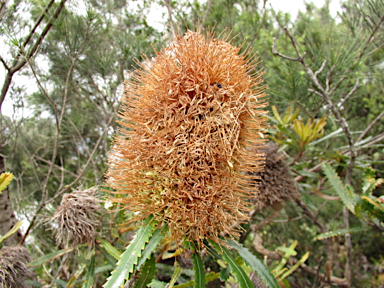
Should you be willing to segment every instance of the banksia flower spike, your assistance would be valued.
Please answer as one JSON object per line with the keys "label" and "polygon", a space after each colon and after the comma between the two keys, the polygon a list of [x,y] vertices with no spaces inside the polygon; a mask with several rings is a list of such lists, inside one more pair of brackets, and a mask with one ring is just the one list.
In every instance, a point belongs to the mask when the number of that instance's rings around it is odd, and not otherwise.
{"label": "banksia flower spike", "polygon": [[0,288],[21,288],[28,287],[24,282],[26,278],[32,276],[32,272],[28,269],[27,264],[31,261],[29,251],[25,248],[21,246],[14,246],[10,247],[3,247],[0,251]]}
{"label": "banksia flower spike", "polygon": [[93,187],[83,191],[75,191],[64,195],[60,204],[53,218],[54,222],[59,226],[55,229],[56,233],[56,241],[57,245],[63,244],[66,248],[71,245],[77,246],[76,245],[84,243],[93,244],[97,231],[101,224],[100,222],[101,206],[95,195],[97,189]]}
{"label": "banksia flower spike", "polygon": [[222,40],[206,37],[197,32],[188,32],[185,36],[176,38],[168,47],[157,54],[154,59],[147,59],[126,83],[119,116],[120,134],[116,136],[109,159],[109,169],[107,173],[107,183],[116,193],[115,201],[121,203],[136,216],[132,221],[144,219],[152,214],[155,221],[168,224],[173,239],[195,241],[201,246],[204,239],[209,239],[219,243],[221,232],[233,237],[238,237],[240,224],[248,219],[250,202],[246,199],[255,194],[255,173],[263,170],[263,154],[253,152],[264,145],[263,133],[265,129],[265,111],[261,110],[267,105],[262,99],[266,87],[262,85],[262,72],[256,70],[257,63],[248,53],[240,54],[240,49]]}

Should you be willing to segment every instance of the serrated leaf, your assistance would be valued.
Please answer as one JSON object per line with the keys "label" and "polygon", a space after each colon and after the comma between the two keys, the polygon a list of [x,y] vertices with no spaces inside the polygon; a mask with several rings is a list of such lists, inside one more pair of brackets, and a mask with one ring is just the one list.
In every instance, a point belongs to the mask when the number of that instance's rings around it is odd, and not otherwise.
{"label": "serrated leaf", "polygon": [[347,234],[348,233],[358,233],[363,232],[368,230],[368,227],[354,227],[356,228],[343,229],[331,231],[317,235],[314,239],[315,240],[322,240],[333,237]]}
{"label": "serrated leaf", "polygon": [[87,275],[86,273],[85,281],[82,287],[83,288],[89,288],[93,287],[95,271],[95,255],[96,254],[92,255],[90,262],[88,266]]}
{"label": "serrated leaf", "polygon": [[0,195],[4,189],[5,190],[10,183],[14,177],[14,175],[13,174],[9,172],[5,172],[0,175]]}
{"label": "serrated leaf", "polygon": [[193,265],[195,272],[195,283],[194,288],[202,288],[206,287],[205,284],[205,273],[203,263],[198,251],[197,253],[196,251],[195,251],[192,256]]}
{"label": "serrated leaf", "polygon": [[228,245],[236,250],[246,263],[257,273],[261,280],[265,282],[268,287],[273,288],[280,288],[276,280],[271,273],[267,267],[254,255],[247,249],[243,247],[238,243],[232,240],[228,240]]}
{"label": "serrated leaf", "polygon": [[136,282],[134,286],[134,288],[146,288],[148,284],[152,281],[155,275],[156,269],[155,262],[157,261],[153,255],[150,259],[145,262],[145,264],[140,272],[140,276]]}
{"label": "serrated leaf", "polygon": [[[119,288],[126,278],[128,278],[129,274],[133,272],[134,267],[137,263],[142,251],[145,247],[155,228],[155,224],[156,223],[152,222],[141,227],[130,244],[127,247],[117,264],[116,269],[111,272],[111,276],[107,280],[107,282],[102,286],[105,288]],[[152,215],[146,222],[148,223],[152,218]]]}
{"label": "serrated leaf", "polygon": [[1,243],[6,239],[18,231],[22,225],[22,220],[19,220],[11,229],[11,230],[7,232],[4,236],[0,237],[0,243]]}
{"label": "serrated leaf", "polygon": [[230,270],[235,279],[239,285],[240,288],[254,288],[253,284],[248,276],[245,272],[235,261],[235,260],[230,253],[227,248],[223,247],[216,243],[212,242],[211,242],[216,249],[216,250],[221,252],[223,260],[227,263]]}
{"label": "serrated leaf", "polygon": [[361,198],[366,201],[368,202],[375,207],[383,212],[384,212],[384,207],[380,205],[382,204],[380,202],[380,204],[372,199],[368,197],[364,196],[361,197]]}
{"label": "serrated leaf", "polygon": [[220,271],[220,280],[224,282],[227,281],[230,275],[230,269],[229,271],[228,267],[224,268],[223,267]]}
{"label": "serrated leaf", "polygon": [[349,194],[353,191],[348,191],[343,185],[339,177],[331,166],[331,165],[327,163],[323,163],[322,166],[324,172],[335,190],[343,202],[346,207],[353,213],[355,213],[355,206],[354,195]]}
{"label": "serrated leaf", "polygon": [[35,267],[35,266],[39,266],[47,262],[49,262],[61,256],[74,250],[74,247],[69,247],[71,248],[68,248],[51,253],[47,255],[45,255],[29,263],[28,262],[28,266]]}
{"label": "serrated leaf", "polygon": [[142,251],[142,255],[139,260],[136,269],[140,271],[140,268],[146,261],[151,255],[158,245],[163,238],[167,230],[167,226],[165,226],[160,229],[157,229],[150,239],[143,252]]}
{"label": "serrated leaf", "polygon": [[110,255],[116,260],[120,260],[121,256],[122,253],[120,252],[107,241],[103,239],[99,239],[100,243],[100,246],[104,248],[109,254]]}

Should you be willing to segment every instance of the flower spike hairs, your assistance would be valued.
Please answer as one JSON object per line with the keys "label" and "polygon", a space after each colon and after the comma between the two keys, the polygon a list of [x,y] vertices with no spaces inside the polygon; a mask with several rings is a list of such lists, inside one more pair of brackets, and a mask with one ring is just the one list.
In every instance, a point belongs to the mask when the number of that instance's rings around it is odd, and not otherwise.
{"label": "flower spike hairs", "polygon": [[115,190],[114,201],[121,203],[135,215],[132,221],[146,219],[150,214],[158,224],[167,224],[172,238],[178,241],[182,240],[195,241],[201,248],[204,238],[222,244],[221,235],[225,234],[232,238],[238,237],[240,224],[249,219],[250,204],[249,197],[255,195],[257,172],[263,171],[264,161],[262,152],[256,152],[265,145],[264,133],[266,126],[264,94],[266,87],[263,83],[262,72],[256,69],[257,61],[248,53],[240,54],[240,49],[223,40],[189,31],[183,37],[179,36],[166,48],[159,52],[155,58],[145,60],[126,82],[118,122],[120,126],[119,134],[115,138],[109,158],[109,168],[107,175],[107,185]]}

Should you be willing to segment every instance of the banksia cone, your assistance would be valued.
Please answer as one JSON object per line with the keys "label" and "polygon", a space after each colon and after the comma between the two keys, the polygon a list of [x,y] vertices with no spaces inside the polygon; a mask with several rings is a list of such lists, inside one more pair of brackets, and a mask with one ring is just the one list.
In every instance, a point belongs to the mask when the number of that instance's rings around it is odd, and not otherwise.
{"label": "banksia cone", "polygon": [[201,247],[203,239],[210,239],[216,242],[221,242],[219,234],[224,233],[237,238],[240,224],[248,219],[249,205],[248,197],[255,194],[254,174],[263,169],[263,154],[253,152],[264,145],[263,134],[265,127],[265,111],[260,109],[266,106],[262,99],[266,87],[262,85],[262,72],[256,70],[257,64],[248,53],[239,55],[240,49],[222,40],[206,37],[197,32],[189,32],[183,37],[177,37],[169,47],[157,53],[156,58],[146,60],[125,84],[124,95],[118,122],[121,126],[120,135],[116,136],[109,159],[109,169],[107,173],[107,184],[116,191],[115,201],[122,203],[129,210],[136,213],[133,221],[143,219],[151,214],[160,223],[168,223],[173,239],[197,241]]}
{"label": "banksia cone", "polygon": [[0,288],[21,288],[28,287],[24,282],[26,278],[32,276],[32,272],[28,269],[27,264],[31,261],[29,253],[27,249],[21,246],[14,246],[10,247],[3,247],[0,251]]}
{"label": "banksia cone", "polygon": [[95,196],[97,189],[93,187],[83,191],[75,191],[64,195],[60,204],[53,218],[58,226],[55,230],[56,234],[56,242],[58,245],[62,244],[66,247],[70,246],[70,243],[75,246],[84,243],[93,244],[98,229],[101,224],[100,219],[101,207],[98,200]]}
{"label": "banksia cone", "polygon": [[278,152],[278,145],[270,141],[264,149],[260,150],[266,154],[266,162],[264,171],[257,174],[261,176],[261,180],[259,184],[259,191],[258,196],[255,201],[255,209],[259,210],[266,207],[281,208],[281,205],[286,201],[295,200],[299,199],[300,195],[297,188],[296,183],[289,171],[288,165],[285,162],[283,153]]}

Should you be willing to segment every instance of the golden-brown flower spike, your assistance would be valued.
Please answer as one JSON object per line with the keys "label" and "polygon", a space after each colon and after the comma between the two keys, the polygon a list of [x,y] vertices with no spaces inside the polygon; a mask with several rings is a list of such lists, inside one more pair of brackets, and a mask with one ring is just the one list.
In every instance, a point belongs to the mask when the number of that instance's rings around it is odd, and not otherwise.
{"label": "golden-brown flower spike", "polygon": [[159,223],[168,223],[173,238],[197,241],[201,246],[203,239],[209,239],[220,243],[220,234],[224,233],[237,238],[240,224],[248,219],[249,205],[247,198],[255,193],[255,174],[263,169],[263,154],[253,152],[264,145],[265,113],[262,109],[267,105],[262,99],[266,87],[262,83],[262,72],[256,72],[256,62],[249,62],[250,55],[239,55],[240,49],[212,36],[205,37],[198,32],[188,32],[182,37],[178,37],[165,49],[158,53],[156,58],[147,60],[130,78],[126,83],[118,122],[121,126],[120,135],[116,136],[109,160],[109,169],[107,173],[107,182],[119,195],[114,199],[136,214],[134,220],[143,219],[152,214]]}

